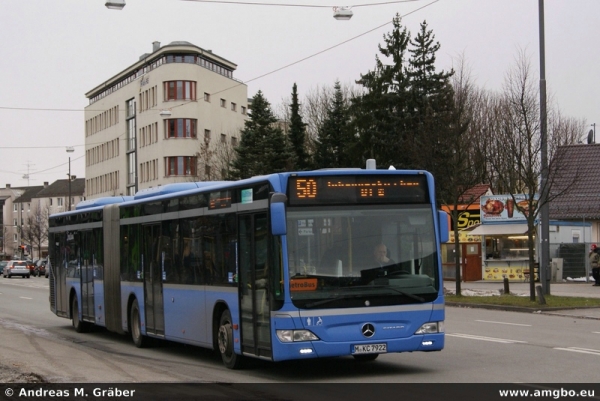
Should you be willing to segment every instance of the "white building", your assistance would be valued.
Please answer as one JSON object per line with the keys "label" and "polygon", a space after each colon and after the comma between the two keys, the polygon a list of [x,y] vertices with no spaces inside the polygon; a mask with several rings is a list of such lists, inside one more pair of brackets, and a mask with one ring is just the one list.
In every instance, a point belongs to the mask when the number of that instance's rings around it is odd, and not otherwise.
{"label": "white building", "polygon": [[[69,204],[73,210],[77,204],[84,199],[84,179],[73,179],[70,184],[67,178],[50,184],[46,182],[41,186],[13,187],[8,183],[5,188],[0,188],[1,222],[0,259],[21,258],[36,259],[47,256],[47,243],[48,215],[69,210]],[[69,195],[71,195],[71,199],[69,203]]]}
{"label": "white building", "polygon": [[173,42],[162,47],[154,41],[152,53],[142,55],[137,62],[97,86],[86,94],[90,103],[85,109],[86,195],[88,199],[117,195],[132,195],[139,190],[175,182],[221,179],[223,163],[217,163],[219,146],[236,146],[247,115],[247,86],[232,77],[237,65],[213,53],[187,42]]}

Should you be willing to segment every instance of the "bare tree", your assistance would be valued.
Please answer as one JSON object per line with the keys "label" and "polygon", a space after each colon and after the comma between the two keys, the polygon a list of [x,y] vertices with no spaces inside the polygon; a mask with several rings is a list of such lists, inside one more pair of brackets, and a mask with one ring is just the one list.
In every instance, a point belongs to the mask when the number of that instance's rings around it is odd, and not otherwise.
{"label": "bare tree", "polygon": [[48,218],[50,214],[49,206],[43,207],[39,203],[35,206],[33,205],[32,209],[25,219],[24,223],[21,230],[21,235],[23,242],[38,249],[38,254],[41,258],[42,246],[48,239]]}
{"label": "bare tree", "polygon": [[198,166],[194,180],[205,181],[226,180],[229,176],[231,163],[235,157],[234,142],[239,139],[239,132],[235,133],[221,134],[219,138],[213,139],[205,138],[199,141],[199,148],[197,154]]}
{"label": "bare tree", "polygon": [[444,143],[437,144],[449,150],[450,157],[447,164],[439,172],[435,179],[444,181],[444,191],[439,192],[438,197],[441,203],[451,207],[451,217],[454,224],[456,294],[461,296],[461,249],[459,237],[459,232],[457,228],[460,214],[459,204],[472,204],[476,199],[465,199],[465,192],[481,182],[477,172],[483,167],[477,165],[483,162],[476,152],[473,152],[471,145],[475,132],[470,129],[477,98],[477,93],[474,87],[469,69],[463,55],[458,60],[455,72],[451,79],[454,94],[453,101],[453,109],[451,117],[450,130],[445,134]]}
{"label": "bare tree", "polygon": [[[548,136],[548,150],[549,170],[555,172],[545,184],[545,188],[540,188],[540,179],[542,171],[541,158],[542,139],[540,133],[539,87],[533,78],[529,61],[525,52],[520,50],[515,66],[506,74],[501,101],[493,109],[493,134],[491,138],[492,147],[491,164],[498,181],[498,185],[511,195],[516,206],[526,217],[528,229],[529,274],[532,279],[535,271],[534,238],[537,229],[535,224],[542,206],[538,195],[543,192],[549,194],[553,183],[558,177],[562,160],[556,152],[559,145],[568,143],[578,136],[575,132],[581,124],[574,121],[561,119],[558,111],[549,112],[551,132]],[[530,300],[535,301],[535,288],[533,278],[530,282]],[[552,197],[546,197],[545,202],[549,202],[570,188],[564,188],[560,194],[553,193]],[[525,201],[516,203],[515,194],[526,194]]]}

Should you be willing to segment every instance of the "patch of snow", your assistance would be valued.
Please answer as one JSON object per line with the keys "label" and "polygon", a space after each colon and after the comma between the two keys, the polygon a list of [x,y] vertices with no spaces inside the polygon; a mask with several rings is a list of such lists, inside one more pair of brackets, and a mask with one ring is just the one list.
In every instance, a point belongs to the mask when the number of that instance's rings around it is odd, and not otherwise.
{"label": "patch of snow", "polygon": [[591,275],[589,278],[583,277],[575,278],[567,277],[566,280],[568,282],[593,282],[594,280],[594,279]]}
{"label": "patch of snow", "polygon": [[[503,289],[495,290],[485,290],[465,289],[461,289],[461,296],[500,296],[504,293]],[[455,290],[444,288],[444,294],[455,295]],[[520,293],[510,292],[510,295],[517,296],[529,296],[529,293]]]}

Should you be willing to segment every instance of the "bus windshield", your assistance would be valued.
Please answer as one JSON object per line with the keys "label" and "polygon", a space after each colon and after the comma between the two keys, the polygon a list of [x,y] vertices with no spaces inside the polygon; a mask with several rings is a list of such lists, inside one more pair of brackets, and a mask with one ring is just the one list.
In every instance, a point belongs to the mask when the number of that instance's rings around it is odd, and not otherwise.
{"label": "bus windshield", "polygon": [[437,298],[440,281],[438,272],[433,212],[431,205],[377,205],[361,207],[349,206],[320,206],[297,208],[288,208],[287,224],[288,230],[288,262],[291,298],[295,306],[308,309],[317,308],[339,308],[431,302]]}

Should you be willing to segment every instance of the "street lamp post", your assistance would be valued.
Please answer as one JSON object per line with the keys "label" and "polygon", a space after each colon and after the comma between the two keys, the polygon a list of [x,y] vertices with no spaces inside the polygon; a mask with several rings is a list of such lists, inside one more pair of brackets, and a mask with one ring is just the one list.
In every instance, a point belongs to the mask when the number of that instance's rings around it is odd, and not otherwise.
{"label": "street lamp post", "polygon": [[[71,211],[71,180],[72,182],[71,173],[71,158],[69,155],[69,162],[68,181],[68,210]],[[66,150],[67,153],[72,153],[74,152],[74,148],[72,147],[67,147]]]}
{"label": "street lamp post", "polygon": [[544,0],[539,0],[539,27],[540,61],[540,119],[541,159],[541,184],[540,203],[541,207],[540,211],[541,223],[541,248],[539,270],[543,294],[550,295],[550,282],[551,276],[550,272],[549,229],[549,206],[548,202],[549,192],[548,177],[549,171],[548,167],[547,124],[546,95],[545,62],[544,10]]}

